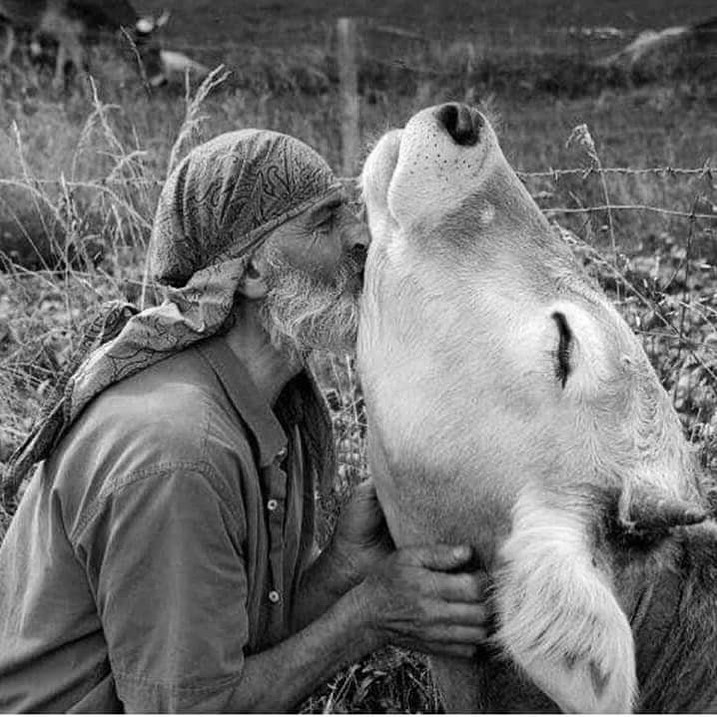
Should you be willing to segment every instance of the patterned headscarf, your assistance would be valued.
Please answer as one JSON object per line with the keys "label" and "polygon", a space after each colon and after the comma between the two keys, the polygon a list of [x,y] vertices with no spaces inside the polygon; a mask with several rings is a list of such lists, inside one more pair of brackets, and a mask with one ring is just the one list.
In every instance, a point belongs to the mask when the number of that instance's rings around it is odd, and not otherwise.
{"label": "patterned headscarf", "polygon": [[[165,358],[221,331],[232,314],[235,296],[249,256],[274,229],[324,199],[343,190],[326,162],[311,148],[290,136],[263,130],[244,130],[223,134],[193,150],[173,171],[161,192],[153,226],[150,248],[150,264],[157,280],[167,286],[163,304],[139,312],[131,305],[114,301],[91,326],[82,342],[89,352],[63,384],[39,424],[13,456],[2,487],[8,500],[35,463],[46,458],[89,402],[109,386]],[[313,378],[309,376],[313,392],[305,407],[322,435],[309,439],[316,451],[330,450],[325,444],[331,433],[330,420]]]}

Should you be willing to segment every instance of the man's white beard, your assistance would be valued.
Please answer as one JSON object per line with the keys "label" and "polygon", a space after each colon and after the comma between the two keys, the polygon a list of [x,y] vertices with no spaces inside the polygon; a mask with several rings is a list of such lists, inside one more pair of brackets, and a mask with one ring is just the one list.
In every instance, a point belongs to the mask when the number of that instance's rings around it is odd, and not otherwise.
{"label": "man's white beard", "polygon": [[279,256],[269,257],[271,272],[268,278],[269,291],[261,307],[262,322],[274,346],[281,350],[286,350],[304,360],[313,350],[340,352],[354,350],[358,331],[359,291],[349,284],[356,276],[356,271],[344,264],[329,285],[283,261]]}

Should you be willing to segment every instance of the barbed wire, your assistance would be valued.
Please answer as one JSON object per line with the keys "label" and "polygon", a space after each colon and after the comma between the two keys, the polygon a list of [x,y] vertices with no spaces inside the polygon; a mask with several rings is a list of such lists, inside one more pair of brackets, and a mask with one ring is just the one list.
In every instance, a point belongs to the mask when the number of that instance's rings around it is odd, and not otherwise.
{"label": "barbed wire", "polygon": [[[161,187],[165,181],[158,178],[120,178],[74,181],[62,179],[0,179],[0,186],[10,186],[35,192],[40,191],[38,187],[53,185],[61,186],[63,190],[70,189],[96,190],[107,194],[110,199],[119,202],[123,207],[126,203],[109,190],[110,186],[146,186]],[[541,211],[549,218],[572,215],[589,214],[601,212],[646,212],[693,221],[702,220],[717,222],[717,204],[712,213],[681,210],[645,204],[622,204],[604,203],[597,205],[574,207],[541,207]],[[657,167],[641,169],[621,168],[607,168],[600,170],[605,173],[632,174],[651,174],[662,175],[669,170],[668,176],[678,177],[683,176],[691,177],[709,174],[709,167],[704,167],[699,169],[685,168]],[[530,176],[551,177],[576,174],[585,177],[585,169],[567,169],[544,172],[527,173]],[[358,177],[339,177],[340,182],[357,192]],[[150,227],[148,221],[133,210],[133,214],[144,228]],[[520,176],[526,173],[516,173]]]}
{"label": "barbed wire", "polygon": [[[641,168],[621,167],[607,167],[603,168],[591,167],[550,169],[542,171],[524,171],[516,170],[516,175],[521,179],[545,178],[557,181],[563,176],[576,176],[584,180],[593,175],[607,174],[644,176],[649,175],[677,179],[683,177],[712,179],[716,170],[707,161],[703,166],[690,168],[669,166]],[[163,185],[165,180],[158,178],[122,178],[118,177],[106,178],[93,178],[82,180],[69,180],[57,178],[41,178],[34,177],[29,180],[22,179],[0,178],[0,186],[4,185],[21,186],[26,183],[42,185],[66,185],[70,187],[83,187],[87,188],[111,185]],[[359,180],[359,176],[339,176],[338,180],[347,185],[355,184]]]}
{"label": "barbed wire", "polygon": [[706,219],[717,221],[717,212],[710,214],[668,209],[649,205],[639,204],[603,204],[593,206],[569,208],[570,207],[550,207],[542,208],[541,211],[548,216],[590,213],[605,211],[643,211],[684,218],[689,219]]}
{"label": "barbed wire", "polygon": [[599,168],[595,166],[584,168],[553,169],[542,171],[515,171],[520,179],[544,178],[550,178],[557,182],[563,176],[579,176],[584,179],[592,175],[608,174],[625,175],[654,175],[667,177],[694,176],[712,180],[714,170],[707,161],[701,168],[684,168],[667,166],[663,167],[637,168],[619,167]]}

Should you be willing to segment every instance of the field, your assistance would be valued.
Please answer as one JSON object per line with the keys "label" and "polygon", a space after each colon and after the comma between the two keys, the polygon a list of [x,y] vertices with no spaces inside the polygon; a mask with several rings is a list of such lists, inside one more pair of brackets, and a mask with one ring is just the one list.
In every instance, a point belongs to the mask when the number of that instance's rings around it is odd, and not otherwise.
{"label": "field", "polygon": [[[197,2],[136,2],[139,10],[155,12],[167,5],[173,13],[164,43],[211,66],[223,63],[231,74],[188,93],[178,85],[149,94],[139,85],[125,48],[97,47],[92,52],[94,87],[77,82],[61,95],[50,90],[48,68],[0,67],[0,346],[0,466],[26,434],[72,354],[83,319],[105,299],[123,297],[147,306],[157,298],[145,271],[144,256],[157,195],[169,166],[192,146],[224,130],[261,126],[293,134],[311,144],[341,172],[341,113],[334,20],[347,14],[358,18],[361,145],[364,154],[386,128],[403,124],[416,109],[447,100],[467,100],[480,105],[495,121],[505,153],[547,215],[570,231],[569,240],[588,270],[599,279],[642,340],[664,386],[671,393],[687,432],[712,470],[717,440],[717,186],[711,167],[717,162],[717,43],[694,54],[673,53],[636,73],[598,72],[593,61],[623,47],[638,31],[710,18],[714,3],[564,2],[385,2],[379,8],[368,2]],[[390,649],[340,674],[303,705],[305,711],[437,712],[441,704],[421,657]],[[334,409],[342,465],[334,493],[324,504],[326,526],[342,497],[366,472],[351,357],[330,357],[317,364]],[[0,506],[0,540],[12,508]],[[591,30],[608,27],[620,32],[600,35]],[[358,155],[348,173],[356,174],[362,157]]]}

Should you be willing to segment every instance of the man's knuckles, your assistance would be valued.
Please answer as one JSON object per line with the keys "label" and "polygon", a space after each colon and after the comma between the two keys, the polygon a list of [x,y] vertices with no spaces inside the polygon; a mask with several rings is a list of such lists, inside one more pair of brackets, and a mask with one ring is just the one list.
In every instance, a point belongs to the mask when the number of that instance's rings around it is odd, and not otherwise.
{"label": "man's knuckles", "polygon": [[400,552],[404,554],[406,561],[411,564],[432,570],[445,571],[455,570],[468,561],[472,555],[469,546],[459,546],[438,544],[429,546],[415,546],[404,548]]}
{"label": "man's knuckles", "polygon": [[486,593],[486,584],[482,575],[473,573],[462,573],[442,576],[440,580],[439,589],[441,595],[447,600],[460,602],[475,603],[485,601]]}

